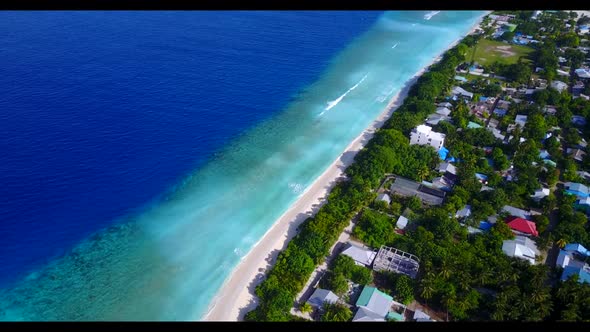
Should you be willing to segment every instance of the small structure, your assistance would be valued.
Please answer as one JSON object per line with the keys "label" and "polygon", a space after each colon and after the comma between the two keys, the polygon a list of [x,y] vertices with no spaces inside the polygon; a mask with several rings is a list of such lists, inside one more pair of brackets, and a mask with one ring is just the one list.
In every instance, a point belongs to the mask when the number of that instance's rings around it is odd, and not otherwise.
{"label": "small structure", "polygon": [[507,110],[502,109],[498,108],[496,108],[495,110],[494,108],[493,114],[498,115],[496,116],[502,117],[506,115],[507,114]]}
{"label": "small structure", "polygon": [[317,288],[307,302],[313,307],[316,308],[320,308],[322,307],[324,303],[335,303],[339,300],[338,296],[329,290],[318,288]]}
{"label": "small structure", "polygon": [[443,107],[438,107],[435,113],[443,116],[447,117],[451,114],[451,110],[449,108]]}
{"label": "small structure", "polygon": [[342,253],[342,254],[352,258],[356,265],[370,267],[374,260],[376,255],[374,251],[359,247],[350,243],[349,243]]}
{"label": "small structure", "polygon": [[586,68],[578,68],[580,69],[576,69],[575,72],[578,77],[578,78],[583,79],[590,79],[590,69]]}
{"label": "small structure", "polygon": [[574,125],[581,126],[587,125],[586,124],[586,120],[584,116],[578,115],[573,115],[571,121]]}
{"label": "small structure", "polygon": [[393,302],[393,298],[374,287],[369,286],[365,286],[356,302],[356,305],[359,309],[352,321],[384,321],[390,310]]}
{"label": "small structure", "polygon": [[590,256],[590,252],[580,244],[575,243],[571,244],[567,244],[562,251],[560,250],[557,261],[557,266],[558,266],[564,269],[561,278],[563,282],[573,275],[577,275],[578,282],[586,282],[590,283],[590,268],[587,263],[582,262],[586,257]]}
{"label": "small structure", "polygon": [[539,188],[541,189],[537,189],[531,197],[533,200],[538,202],[539,201],[550,194],[550,189],[548,188]]}
{"label": "small structure", "polygon": [[575,266],[566,266],[562,274],[561,280],[563,281],[567,280],[570,276],[575,275],[577,275],[578,282],[583,283],[590,283],[590,267],[587,263],[581,267]]}
{"label": "small structure", "polygon": [[476,129],[481,128],[483,127],[479,124],[471,121],[470,120],[467,126],[468,129]]}
{"label": "small structure", "polygon": [[381,247],[375,259],[373,267],[374,271],[387,271],[404,274],[412,278],[415,278],[418,272],[419,266],[419,261],[417,257],[411,254],[405,252],[398,249],[384,246]]}
{"label": "small structure", "polygon": [[528,117],[526,115],[522,115],[518,114],[520,115],[516,115],[515,122],[515,124],[520,126],[521,128],[525,126]]}
{"label": "small structure", "polygon": [[449,162],[443,162],[438,165],[437,170],[442,173],[446,175],[448,174],[454,176],[458,175],[457,174],[457,170],[456,167]]}
{"label": "small structure", "polygon": [[506,205],[502,207],[502,212],[509,214],[509,215],[519,217],[524,219],[528,219],[532,218],[532,214],[530,211],[526,211],[512,206]]}
{"label": "small structure", "polygon": [[590,181],[590,173],[586,171],[577,171],[576,174],[588,181]]}
{"label": "small structure", "polygon": [[425,122],[426,124],[434,126],[439,124],[442,121],[444,121],[448,119],[448,118],[439,114],[435,113],[429,115]]}
{"label": "small structure", "polygon": [[407,225],[409,220],[405,217],[400,215],[396,223],[396,227],[399,229],[405,229]]}
{"label": "small structure", "polygon": [[568,87],[568,85],[564,82],[557,80],[555,80],[551,82],[550,86],[560,92],[561,92],[567,89]]}
{"label": "small structure", "polygon": [[436,105],[439,107],[444,107],[450,109],[454,106],[449,102],[443,102]]}
{"label": "small structure", "polygon": [[377,201],[383,201],[387,203],[389,205],[391,202],[391,198],[386,193],[382,193],[377,196]]}
{"label": "small structure", "polygon": [[429,145],[435,148],[437,151],[443,147],[445,136],[445,134],[440,133],[432,131],[431,127],[424,125],[420,125],[412,131],[410,135],[410,144],[412,145],[416,144],[421,145]]}
{"label": "small structure", "polygon": [[503,241],[502,251],[509,257],[514,257],[526,260],[531,264],[536,264],[535,259],[540,254],[535,243],[531,239],[521,236],[516,236],[514,240],[507,240]]}
{"label": "small structure", "polygon": [[579,162],[582,162],[586,153],[584,151],[577,148],[575,149],[568,149],[567,152],[573,159]]}
{"label": "small structure", "polygon": [[538,232],[536,228],[536,224],[534,222],[518,217],[508,217],[506,220],[507,224],[513,231],[515,233],[519,235],[531,235],[536,237],[538,236]]}
{"label": "small structure", "polygon": [[466,82],[468,81],[467,78],[466,78],[462,76],[456,75],[454,78],[454,79],[462,82]]}
{"label": "small structure", "polygon": [[414,312],[413,319],[414,320],[418,322],[425,322],[433,321],[430,316],[425,313],[421,310],[420,311],[419,309]]}
{"label": "small structure", "polygon": [[471,207],[470,205],[466,205],[465,207],[461,209],[456,212],[455,217],[458,219],[463,219],[468,218],[471,214]]}

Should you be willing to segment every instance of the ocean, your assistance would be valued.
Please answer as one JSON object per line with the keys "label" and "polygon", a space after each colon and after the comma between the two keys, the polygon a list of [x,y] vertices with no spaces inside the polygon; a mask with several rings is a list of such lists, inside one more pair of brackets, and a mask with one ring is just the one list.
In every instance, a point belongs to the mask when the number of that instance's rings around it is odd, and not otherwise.
{"label": "ocean", "polygon": [[0,149],[0,320],[189,320],[202,318],[220,286],[239,262],[271,226],[364,128],[372,122],[408,79],[454,41],[466,33],[483,11],[409,11],[397,12],[311,11],[293,12],[247,11],[43,12],[0,12],[0,55],[4,61],[0,71]]}

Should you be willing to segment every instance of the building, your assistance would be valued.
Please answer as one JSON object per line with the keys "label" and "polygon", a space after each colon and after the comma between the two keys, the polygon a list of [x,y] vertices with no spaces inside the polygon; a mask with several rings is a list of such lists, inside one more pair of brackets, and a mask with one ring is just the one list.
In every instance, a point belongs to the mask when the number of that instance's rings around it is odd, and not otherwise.
{"label": "building", "polygon": [[471,214],[471,207],[470,205],[466,205],[465,207],[461,209],[456,212],[455,217],[458,219],[463,219],[468,218]]}
{"label": "building", "polygon": [[576,75],[581,79],[590,79],[590,69],[586,68],[579,68],[575,70]]}
{"label": "building", "polygon": [[417,197],[421,199],[422,203],[429,205],[439,205],[443,203],[446,192],[433,188],[424,185],[401,177],[396,177],[395,182],[391,185],[390,190],[392,193],[407,197]]}
{"label": "building", "polygon": [[550,86],[560,92],[561,92],[567,89],[568,87],[568,85],[564,82],[556,80],[555,80],[551,82]]}
{"label": "building", "polygon": [[356,265],[370,267],[374,260],[376,256],[375,252],[371,250],[359,247],[355,245],[349,243],[342,253],[344,255],[352,258]]}
{"label": "building", "polygon": [[451,114],[451,110],[449,108],[445,107],[438,107],[435,113],[443,116],[447,117]]}
{"label": "building", "polygon": [[525,125],[528,117],[526,115],[522,115],[518,114],[520,115],[516,115],[515,122],[515,124],[520,126],[522,129]]}
{"label": "building", "polygon": [[445,134],[440,133],[432,131],[431,127],[424,125],[420,125],[412,131],[410,135],[410,144],[412,145],[416,144],[421,145],[429,145],[433,147],[438,151],[443,147],[445,136]]}
{"label": "building", "polygon": [[457,175],[457,170],[455,166],[449,162],[443,162],[439,164],[437,168],[438,171],[445,174],[449,174],[455,176]]}
{"label": "building", "polygon": [[453,87],[451,92],[453,96],[465,98],[471,100],[473,97],[473,93],[469,92],[462,88],[457,86],[456,86],[454,87]]}
{"label": "building", "polygon": [[501,211],[510,215],[511,216],[516,216],[525,219],[531,219],[533,214],[529,211],[523,210],[512,206],[506,205],[504,205]]}
{"label": "building", "polygon": [[378,271],[388,271],[390,272],[404,274],[414,279],[417,275],[419,267],[419,261],[417,257],[411,254],[407,253],[395,248],[381,246],[381,247],[374,261],[373,270]]}
{"label": "building", "polygon": [[324,304],[325,303],[335,303],[339,300],[338,296],[329,290],[318,288],[317,288],[307,302],[313,307],[316,308],[321,308]]}
{"label": "building", "polygon": [[536,264],[535,258],[540,255],[540,253],[536,246],[535,242],[528,238],[521,236],[517,236],[512,240],[507,240],[503,241],[502,250],[506,255],[510,257],[514,257],[528,261],[531,264]]}
{"label": "building", "polygon": [[572,95],[574,96],[578,96],[582,93],[583,93],[585,86],[583,82],[579,81],[577,81],[575,85],[572,88]]}
{"label": "building", "polygon": [[406,228],[409,220],[405,217],[400,215],[396,223],[396,227],[399,229],[403,229],[402,230]]}
{"label": "building", "polygon": [[585,211],[583,212],[589,213],[590,211],[590,197],[585,197],[587,198],[583,198],[577,199],[574,203],[574,208],[578,210]]}
{"label": "building", "polygon": [[390,196],[385,193],[382,193],[378,195],[377,198],[378,201],[383,201],[387,203],[389,205],[391,202]]}
{"label": "building", "polygon": [[538,201],[537,202],[546,197],[550,194],[550,189],[548,188],[539,188],[541,189],[537,189],[531,197],[534,201]]}
{"label": "building", "polygon": [[391,309],[393,302],[393,298],[374,287],[369,286],[365,286],[356,302],[356,306],[359,308],[353,319],[353,322],[358,321],[384,321]]}
{"label": "building", "polygon": [[575,160],[579,162],[582,162],[584,157],[587,154],[584,151],[577,148],[575,149],[567,149],[567,151],[566,152]]}
{"label": "building", "polygon": [[454,106],[449,102],[443,102],[436,105],[439,107],[444,107],[450,109]]}
{"label": "building", "polygon": [[531,235],[536,237],[539,235],[534,222],[518,217],[511,216],[506,219],[507,225],[512,229],[515,234],[520,235]]}
{"label": "building", "polygon": [[565,192],[568,194],[577,196],[579,199],[588,197],[589,195],[588,187],[580,183],[576,183],[568,182],[564,184],[565,188]]}

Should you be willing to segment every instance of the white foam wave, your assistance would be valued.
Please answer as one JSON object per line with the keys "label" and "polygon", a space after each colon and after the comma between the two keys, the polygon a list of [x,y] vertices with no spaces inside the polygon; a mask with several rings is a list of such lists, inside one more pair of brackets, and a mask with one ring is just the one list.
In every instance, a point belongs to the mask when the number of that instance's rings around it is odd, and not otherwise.
{"label": "white foam wave", "polygon": [[424,15],[424,19],[427,20],[429,20],[434,16],[440,13],[440,11],[432,11]]}
{"label": "white foam wave", "polygon": [[294,194],[301,194],[305,189],[305,188],[302,184],[296,183],[289,183],[289,187]]}
{"label": "white foam wave", "polygon": [[320,113],[321,116],[325,111],[327,111],[331,109],[343,100],[346,95],[355,89],[367,78],[368,74],[368,72],[361,80],[349,89],[346,92],[336,99],[327,103],[329,105],[325,108],[324,112]]}
{"label": "white foam wave", "polygon": [[398,46],[399,42],[397,43],[390,48],[393,49],[394,49]]}

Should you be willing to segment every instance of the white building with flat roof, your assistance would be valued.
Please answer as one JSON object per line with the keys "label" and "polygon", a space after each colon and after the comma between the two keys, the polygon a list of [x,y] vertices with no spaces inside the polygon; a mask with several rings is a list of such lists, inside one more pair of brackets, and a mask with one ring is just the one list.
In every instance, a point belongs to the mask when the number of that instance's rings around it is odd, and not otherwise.
{"label": "white building with flat roof", "polygon": [[433,147],[438,151],[442,148],[444,144],[445,134],[432,131],[431,127],[424,125],[420,125],[411,131],[410,138],[410,144],[412,145],[416,144],[421,145],[429,145]]}

